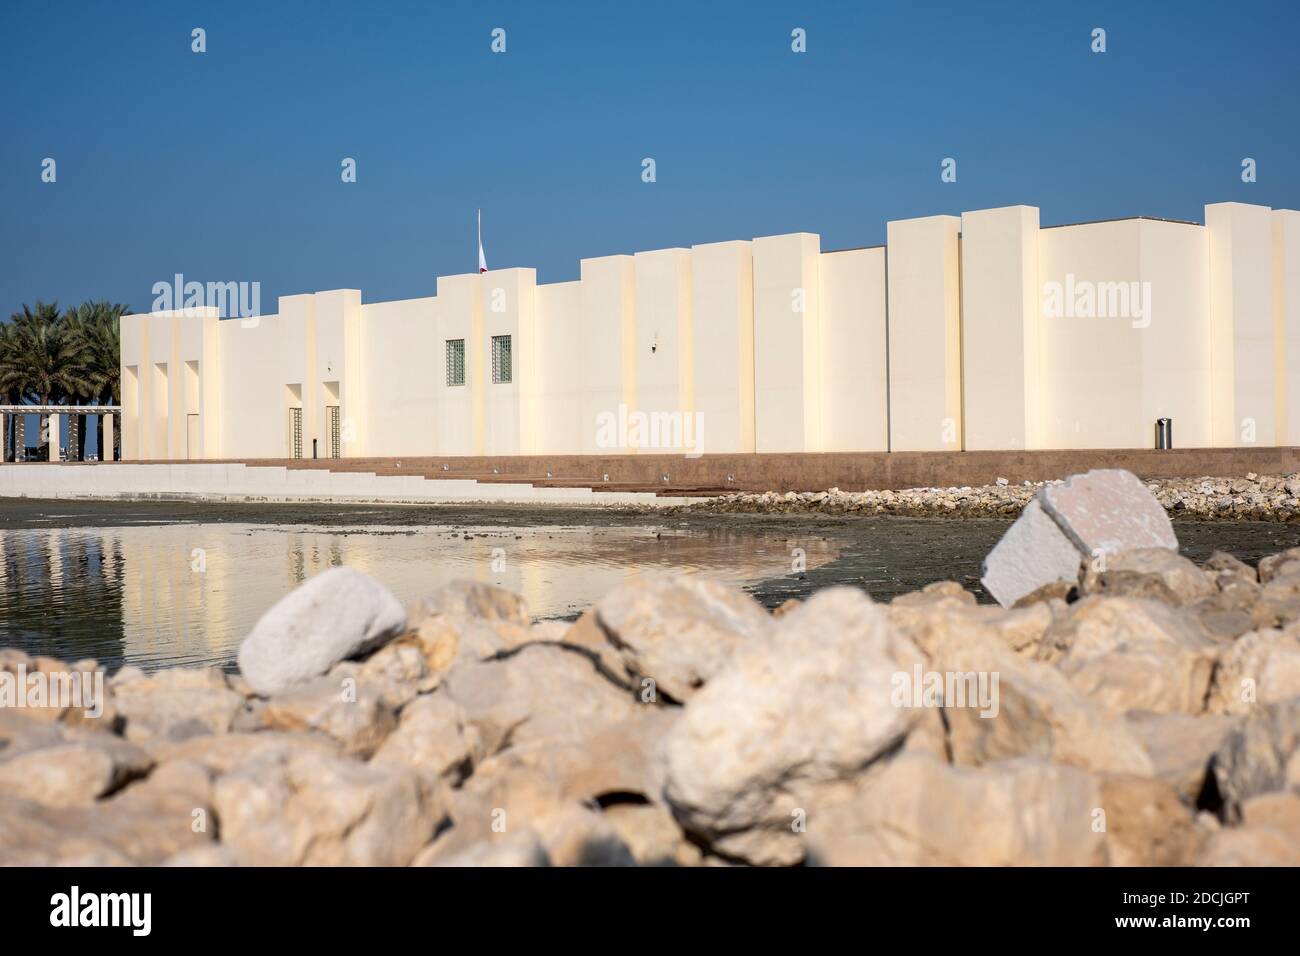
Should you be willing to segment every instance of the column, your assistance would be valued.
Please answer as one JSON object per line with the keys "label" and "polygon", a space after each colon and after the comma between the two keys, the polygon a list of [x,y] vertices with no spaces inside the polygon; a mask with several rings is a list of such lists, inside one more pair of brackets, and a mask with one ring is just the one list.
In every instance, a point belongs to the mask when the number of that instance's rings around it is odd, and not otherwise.
{"label": "column", "polygon": [[[434,360],[438,379],[442,384],[438,410],[437,446],[439,455],[460,456],[482,456],[485,448],[484,363],[482,300],[482,290],[479,273],[452,275],[437,278],[438,330]],[[447,381],[447,342],[463,341],[463,383],[454,384]]]}
{"label": "column", "polygon": [[691,252],[685,249],[672,248],[637,253],[634,257],[636,328],[635,358],[637,391],[635,409],[650,417],[650,435],[640,435],[641,447],[651,452],[670,453],[697,451],[694,431],[694,377],[691,292]]}
{"label": "column", "polygon": [[886,257],[884,246],[825,253],[821,255],[822,365],[823,452],[888,451],[888,414]]}
{"label": "column", "polygon": [[691,284],[694,369],[694,405],[704,429],[704,452],[709,453],[751,453],[755,452],[754,397],[754,325],[752,243],[745,241],[729,241],[692,246]]}
{"label": "column", "polygon": [[1022,205],[963,213],[961,220],[961,323],[964,448],[968,450],[1015,450],[1043,448],[1041,423],[1040,316],[1038,285],[1039,208]]}
{"label": "column", "polygon": [[629,453],[632,449],[620,443],[626,438],[626,429],[622,427],[636,400],[636,329],[634,259],[628,254],[581,260],[579,297],[581,340],[577,345],[582,354],[586,383],[582,403],[581,439],[583,454]]}
{"label": "column", "polygon": [[111,412],[101,416],[102,434],[102,444],[99,451],[99,457],[101,461],[113,461],[115,442],[114,430],[115,426],[114,416]]}
{"label": "column", "polygon": [[959,230],[962,221],[956,216],[937,216],[887,223],[887,258],[890,420],[890,446],[893,451],[961,450],[962,446]]}
{"label": "column", "polygon": [[821,343],[820,236],[806,232],[753,239],[755,386],[755,443],[757,452],[821,452],[821,406],[820,353]]}
{"label": "column", "polygon": [[[484,431],[483,446],[485,455],[536,454],[538,432],[534,342],[536,271],[530,268],[510,268],[481,274],[482,323]],[[494,382],[492,378],[491,340],[499,336],[510,336],[510,381]]]}
{"label": "column", "polygon": [[59,458],[58,431],[58,416],[52,413],[43,413],[39,415],[41,440],[45,442],[47,458],[47,462],[57,462]]}
{"label": "column", "polygon": [[1276,429],[1278,385],[1274,358],[1276,339],[1273,297],[1273,213],[1268,207],[1239,203],[1219,203],[1205,206],[1206,226],[1209,239],[1212,403],[1214,445],[1224,447],[1280,444]]}
{"label": "column", "polygon": [[1276,353],[1275,372],[1279,386],[1279,425],[1278,444],[1300,445],[1300,210],[1274,210],[1272,214],[1273,236],[1273,265]]}

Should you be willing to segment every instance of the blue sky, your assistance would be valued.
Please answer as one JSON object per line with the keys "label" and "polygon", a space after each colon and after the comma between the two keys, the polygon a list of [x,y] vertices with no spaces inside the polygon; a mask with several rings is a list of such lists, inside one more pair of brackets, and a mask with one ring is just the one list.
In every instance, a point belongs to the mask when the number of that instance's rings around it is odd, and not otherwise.
{"label": "blue sky", "polygon": [[[1040,205],[1044,224],[1136,215],[1202,220],[1204,203],[1231,200],[1300,208],[1300,59],[1293,50],[1300,18],[1296,3],[1125,2],[1121,3],[623,2],[77,2],[6,0],[0,8],[0,315],[37,300],[105,298],[147,310],[153,284],[179,273],[201,281],[259,281],[266,313],[278,295],[340,287],[361,288],[365,302],[433,294],[436,275],[475,271],[474,210],[481,205],[490,266],[535,266],[543,283],[573,279],[582,257],[802,230],[821,233],[824,250],[882,243],[887,220],[1018,203]],[[1241,158],[1257,159],[1258,183],[1240,182]],[[939,181],[942,158],[957,159],[957,183]],[[358,182],[340,182],[342,158],[357,160]],[[207,53],[190,52],[192,28],[207,30]],[[806,28],[808,53],[790,52],[794,27]],[[506,29],[507,53],[488,49],[494,27]],[[57,183],[39,180],[44,157],[57,160]],[[1107,53],[1091,53],[1090,32],[1107,30]],[[656,159],[657,183],[641,182],[642,158]]]}

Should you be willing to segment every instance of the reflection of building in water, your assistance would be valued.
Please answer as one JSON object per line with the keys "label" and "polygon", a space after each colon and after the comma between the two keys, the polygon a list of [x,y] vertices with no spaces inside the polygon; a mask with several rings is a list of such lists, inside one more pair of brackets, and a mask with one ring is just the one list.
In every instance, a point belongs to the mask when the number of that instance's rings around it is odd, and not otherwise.
{"label": "reflection of building in water", "polygon": [[128,566],[122,589],[124,626],[128,656],[143,659],[178,659],[196,662],[226,660],[260,614],[308,578],[333,565],[343,563],[343,548],[336,536],[282,531],[275,528],[238,525],[176,525],[128,530]]}
{"label": "reflection of building in water", "polygon": [[[142,666],[231,662],[243,638],[268,608],[309,578],[335,565],[347,565],[379,579],[408,605],[451,580],[466,579],[498,585],[523,596],[536,617],[574,615],[625,580],[650,570],[698,571],[739,584],[791,573],[791,541],[725,533],[687,534],[632,528],[451,529],[438,527],[322,530],[231,524],[176,524],[172,525],[3,532],[0,536],[0,646],[41,644],[43,651],[70,660],[92,657],[113,668],[123,660]],[[810,569],[835,556],[823,541],[805,544]]]}
{"label": "reflection of building in water", "polygon": [[47,655],[71,663],[91,657],[112,668],[122,659],[121,581],[125,562],[118,538],[111,532],[88,533],[80,529],[41,529],[0,532],[0,647],[16,646],[33,655]]}

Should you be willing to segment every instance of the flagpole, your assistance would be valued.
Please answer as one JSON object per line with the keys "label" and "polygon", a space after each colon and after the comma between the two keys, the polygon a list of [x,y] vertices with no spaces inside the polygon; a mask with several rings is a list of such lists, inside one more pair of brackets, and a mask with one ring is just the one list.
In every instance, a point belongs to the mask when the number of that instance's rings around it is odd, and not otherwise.
{"label": "flagpole", "polygon": [[478,260],[479,274],[485,273],[487,269],[481,238],[481,207],[477,211],[478,237]]}

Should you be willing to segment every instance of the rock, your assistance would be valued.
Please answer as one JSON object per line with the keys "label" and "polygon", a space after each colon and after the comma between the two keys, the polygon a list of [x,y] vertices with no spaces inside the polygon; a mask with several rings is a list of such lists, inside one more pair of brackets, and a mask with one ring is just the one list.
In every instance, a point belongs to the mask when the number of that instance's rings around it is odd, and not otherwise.
{"label": "rock", "polygon": [[543,743],[582,742],[598,727],[616,723],[630,716],[639,705],[627,691],[603,679],[587,656],[562,646],[542,643],[527,646],[507,657],[485,661],[465,661],[452,669],[439,693],[445,693],[464,709],[468,719],[481,736],[485,752],[494,753],[504,747]]}
{"label": "rock", "polygon": [[1032,607],[1041,603],[1049,603],[1055,601],[1065,603],[1070,603],[1077,599],[1078,593],[1077,579],[1059,579],[1048,582],[1019,598],[1011,604],[1012,608]]}
{"label": "rock", "polygon": [[642,866],[700,866],[702,856],[700,849],[686,839],[671,814],[665,807],[655,804],[617,803],[604,809],[604,817],[630,851],[636,863]]}
{"label": "rock", "polygon": [[213,774],[224,774],[245,763],[272,755],[282,756],[307,751],[326,756],[338,755],[341,749],[338,743],[324,734],[312,733],[284,733],[276,731],[263,731],[254,733],[246,732],[215,736],[197,736],[178,741],[152,741],[145,745],[159,764],[182,762],[200,765]]}
{"label": "rock", "polygon": [[1110,866],[1182,866],[1191,863],[1198,849],[1200,835],[1190,809],[1182,803],[1175,788],[1163,780],[1127,775],[1102,777],[1100,807],[1103,811]]}
{"label": "rock", "polygon": [[345,754],[366,758],[374,753],[397,726],[397,719],[393,708],[370,686],[364,683],[348,683],[326,676],[276,694],[268,699],[262,712],[262,718],[267,728],[295,733],[313,731],[324,733],[339,742]]}
{"label": "rock", "polygon": [[207,844],[182,850],[163,861],[161,865],[167,867],[198,867],[202,868],[223,867],[236,867],[240,865],[237,854],[228,847],[218,844]]}
{"label": "rock", "polygon": [[770,616],[752,598],[738,590],[703,577],[672,575],[647,575],[618,587],[595,603],[596,622],[619,655],[627,674],[637,679],[652,678],[659,690],[678,702],[688,699],[729,661],[736,649],[766,636],[772,625]]}
{"label": "rock", "polygon": [[443,586],[418,602],[411,615],[411,620],[417,623],[430,616],[439,615],[464,618],[505,621],[526,627],[531,623],[531,617],[524,599],[500,587],[475,581],[457,580]]}
{"label": "rock", "polygon": [[218,667],[162,669],[147,675],[135,668],[122,668],[108,684],[116,712],[125,722],[124,734],[130,741],[143,742],[166,737],[177,739],[196,734],[222,734],[233,730],[246,714],[246,699],[231,687]]}
{"label": "rock", "polygon": [[1125,596],[1156,599],[1169,604],[1178,605],[1210,597],[1217,591],[1214,581],[1191,561],[1164,547],[1127,550],[1107,555],[1104,561],[1085,562],[1080,591],[1084,595]]}
{"label": "rock", "polygon": [[497,618],[474,618],[443,614],[430,614],[421,620],[415,630],[389,647],[413,647],[423,656],[429,677],[423,686],[436,687],[450,670],[460,662],[486,661],[529,645],[536,639],[531,627],[516,622]]}
{"label": "rock", "polygon": [[823,810],[811,809],[806,824],[811,859],[824,866],[1057,866],[1103,865],[1107,859],[1105,837],[1093,829],[1094,810],[1102,804],[1098,779],[1074,768],[1033,761],[1010,761],[979,769],[953,766],[921,755],[903,754],[876,773],[868,776],[854,792]]}
{"label": "rock", "polygon": [[1155,714],[1135,710],[1126,715],[1127,725],[1151,758],[1155,777],[1171,784],[1185,803],[1195,804],[1205,787],[1211,757],[1228,736],[1240,723],[1238,718],[1219,715],[1194,716],[1183,713]]}
{"label": "rock", "polygon": [[1077,579],[1080,560],[1132,549],[1161,548],[1177,550],[1177,540],[1164,509],[1137,478],[1124,470],[1093,470],[1058,483],[1044,485],[984,561],[983,586],[1004,608],[1045,586]]}
{"label": "rock", "polygon": [[94,660],[86,660],[71,664],[45,656],[32,657],[17,649],[0,649],[0,709],[25,716],[33,720],[83,725],[88,729],[110,729],[115,721],[112,699],[104,685],[104,672]]}
{"label": "rock", "polygon": [[[1288,572],[1283,575],[1274,575],[1260,590],[1254,604],[1251,608],[1251,623],[1255,628],[1262,629],[1285,626],[1294,622],[1300,621],[1300,574],[1292,574]],[[1300,565],[1294,563],[1284,566],[1284,570],[1298,568]]]}
{"label": "rock", "polygon": [[603,814],[580,805],[572,804],[563,807],[561,811],[541,821],[540,836],[547,855],[555,866],[584,866],[603,867],[636,865],[636,860],[617,830]]}
{"label": "rock", "polygon": [[480,735],[460,706],[447,695],[435,694],[416,699],[403,710],[398,728],[390,734],[370,761],[373,765],[407,767],[432,780],[442,780],[458,785],[484,756]]}
{"label": "rock", "polygon": [[1271,555],[1260,560],[1258,567],[1258,578],[1261,584],[1268,584],[1276,577],[1284,577],[1300,575],[1300,548],[1291,548],[1277,554]]}
{"label": "rock", "polygon": [[1219,795],[1223,802],[1225,817],[1230,820],[1240,820],[1241,805],[1252,797],[1284,789],[1290,785],[1300,785],[1300,762],[1296,756],[1300,746],[1300,697],[1286,701],[1256,706],[1223,742],[1213,756],[1211,766]]}
{"label": "rock", "polygon": [[106,799],[84,806],[49,807],[18,798],[0,795],[0,865],[25,866],[100,866],[157,865],[185,849],[211,843],[214,827],[210,825],[211,809],[208,800],[209,781],[206,772],[196,765],[179,763],[159,767],[146,778],[130,785]]}
{"label": "rock", "polygon": [[1282,701],[1300,696],[1300,625],[1292,625],[1283,631],[1271,630],[1253,631],[1242,636],[1222,653],[1207,705],[1209,712],[1229,714],[1246,714],[1258,705]]}
{"label": "rock", "polygon": [[545,849],[534,830],[524,828],[477,843],[462,851],[445,855],[441,859],[433,850],[433,845],[420,853],[411,865],[417,866],[472,867],[547,867],[551,865]]}
{"label": "rock", "polygon": [[420,695],[433,691],[439,685],[439,677],[429,670],[426,658],[419,646],[395,640],[378,651],[362,663],[346,661],[331,669],[330,676],[354,676],[356,680],[375,689],[386,705],[396,710],[400,709]]}
{"label": "rock", "polygon": [[1217,579],[1232,578],[1252,584],[1258,583],[1258,575],[1257,570],[1229,553],[1221,551],[1215,551],[1205,563],[1205,569],[1214,573]]}
{"label": "rock", "polygon": [[802,605],[803,602],[796,598],[788,598],[780,605],[772,610],[772,617],[778,619],[792,612]]}
{"label": "rock", "polygon": [[162,866],[231,866],[239,866],[239,856],[229,847],[224,847],[219,843],[210,843],[196,847],[192,847],[167,858],[162,862]]}
{"label": "rock", "polygon": [[1268,827],[1283,833],[1300,848],[1300,793],[1289,791],[1266,793],[1246,800],[1241,807],[1243,825],[1247,827]]}
{"label": "rock", "polygon": [[[606,639],[605,632],[596,620],[596,610],[592,608],[583,613],[563,634],[561,641],[565,647],[582,653],[591,659],[597,671],[608,680],[629,690],[633,690],[633,678],[627,674],[619,651]],[[639,691],[641,687],[639,681],[635,689]]]}
{"label": "rock", "polygon": [[656,758],[663,741],[679,716],[674,710],[648,706],[640,706],[622,720],[606,725],[594,725],[583,738],[562,738],[550,741],[523,742],[491,758],[485,766],[496,772],[514,772],[525,769],[542,773],[555,785],[561,798],[582,803],[599,803],[611,798],[634,798],[654,802],[660,801],[662,788],[661,768]]}
{"label": "rock", "polygon": [[240,671],[256,694],[268,695],[323,675],[339,662],[374,650],[406,630],[406,613],[391,592],[369,576],[348,567],[335,567],[316,575],[274,605],[261,617],[241,646],[238,657]]}
{"label": "rock", "polygon": [[955,581],[940,581],[924,586],[920,591],[910,592],[897,596],[890,601],[891,606],[911,606],[926,605],[947,599],[953,599],[962,604],[972,606],[976,604],[975,596]]}
{"label": "rock", "polygon": [[250,761],[217,779],[212,789],[212,803],[221,823],[221,841],[231,847],[245,865],[405,866],[431,838],[442,811],[413,770],[389,767],[380,768],[348,759],[304,752],[287,755],[274,754]]}
{"label": "rock", "polygon": [[801,839],[790,830],[791,815],[819,785],[851,777],[900,745],[918,716],[915,711],[892,704],[893,675],[911,670],[922,661],[913,644],[895,635],[883,610],[855,588],[831,588],[817,593],[803,607],[776,622],[771,638],[738,648],[729,665],[692,698],[664,743],[665,797],[683,826],[712,843],[719,853],[761,864],[798,862],[804,851]]}
{"label": "rock", "polygon": [[1024,508],[1019,517],[985,558],[981,583],[988,593],[1005,608],[1044,588],[1064,583],[1072,587],[1078,575],[1081,555],[1078,549],[1043,509],[1036,498]]}
{"label": "rock", "polygon": [[1210,639],[1222,643],[1230,643],[1255,626],[1253,611],[1257,595],[1248,593],[1248,589],[1259,591],[1258,585],[1249,585],[1237,580],[1209,597],[1184,606]]}
{"label": "rock", "polygon": [[450,817],[453,825],[420,854],[419,865],[440,865],[482,845],[521,831],[534,833],[553,866],[585,865],[628,865],[634,862],[630,852],[613,827],[596,812],[566,797],[560,781],[544,767],[528,766],[506,756],[485,761],[461,789],[451,794]]}
{"label": "rock", "polygon": [[87,734],[44,747],[28,749],[10,757],[8,749],[0,751],[0,794],[22,798],[49,806],[88,804],[117,790],[132,780],[145,775],[153,766],[153,759],[143,750],[109,734]]}
{"label": "rock", "polygon": [[1058,602],[1020,606],[989,618],[988,625],[1012,651],[1031,657],[1035,656],[1042,641],[1059,614],[1063,615],[1067,613],[1066,605]]}
{"label": "rock", "polygon": [[1079,692],[1053,667],[1021,657],[986,632],[954,629],[943,633],[930,654],[930,670],[969,682],[980,675],[998,676],[993,695],[994,713],[975,705],[945,704],[943,714],[948,727],[948,745],[953,762],[976,766],[1017,757],[1028,757],[1071,765],[1097,773],[1150,775],[1152,770],[1151,760],[1120,717]]}
{"label": "rock", "polygon": [[1094,772],[1150,774],[1151,762],[1122,719],[1077,691],[1056,668],[1013,652],[986,619],[959,609],[935,607],[902,629],[926,655],[925,679],[952,686],[950,699],[937,695],[947,729],[946,746],[954,763],[978,766],[1019,756],[1070,764]]}
{"label": "rock", "polygon": [[1080,692],[1120,715],[1129,710],[1198,713],[1203,710],[1217,655],[1215,645],[1203,634],[1193,620],[1161,601],[1129,597],[1088,597],[1072,606],[1071,613],[1053,626],[1040,645],[1039,658],[1051,660],[1063,652],[1057,663],[1061,671]]}
{"label": "rock", "polygon": [[1262,827],[1234,827],[1222,829],[1210,835],[1196,861],[1197,865],[1207,867],[1252,866],[1295,867],[1300,865],[1300,844],[1285,833],[1274,828]]}
{"label": "rock", "polygon": [[1044,511],[1073,543],[1082,556],[1111,555],[1121,551],[1148,548],[1164,548],[1177,551],[1178,541],[1167,514],[1144,484],[1131,473],[1121,469],[1100,469],[1069,477],[1063,483],[1046,485],[1039,491],[1038,498]]}

